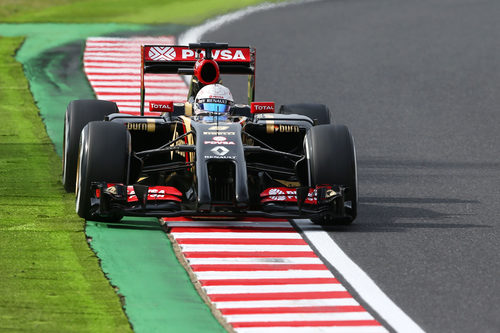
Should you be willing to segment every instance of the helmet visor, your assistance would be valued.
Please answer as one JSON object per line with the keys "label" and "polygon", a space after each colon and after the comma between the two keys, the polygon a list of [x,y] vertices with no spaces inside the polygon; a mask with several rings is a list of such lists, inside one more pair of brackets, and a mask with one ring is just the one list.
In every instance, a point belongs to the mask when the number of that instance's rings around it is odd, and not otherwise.
{"label": "helmet visor", "polygon": [[230,106],[231,105],[216,103],[198,103],[197,105],[199,110],[201,111],[213,113],[225,113],[229,112]]}

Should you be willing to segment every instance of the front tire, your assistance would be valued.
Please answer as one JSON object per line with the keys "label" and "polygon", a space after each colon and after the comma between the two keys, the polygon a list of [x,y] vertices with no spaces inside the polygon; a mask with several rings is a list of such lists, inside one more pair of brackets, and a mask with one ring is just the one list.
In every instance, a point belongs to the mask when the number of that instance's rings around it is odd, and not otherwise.
{"label": "front tire", "polygon": [[62,181],[64,188],[67,192],[71,192],[75,191],[76,174],[78,153],[81,130],[90,122],[104,120],[107,115],[119,112],[116,103],[102,100],[75,100],[70,102],[66,110],[64,126],[63,151],[63,170]]}
{"label": "front tire", "polygon": [[307,133],[305,139],[305,148],[309,169],[309,186],[313,187],[326,184],[339,185],[346,186],[345,199],[345,209],[347,217],[343,219],[332,220],[329,216],[312,220],[317,223],[332,222],[338,224],[351,224],[357,216],[358,197],[357,178],[357,167],[354,141],[347,127],[343,125],[320,125],[311,128]]}
{"label": "front tire", "polygon": [[76,211],[79,216],[87,220],[110,222],[120,220],[122,216],[118,215],[108,216],[99,216],[91,200],[92,195],[91,190],[91,183],[103,181],[109,183],[115,183],[128,184],[128,174],[131,152],[131,139],[130,134],[123,124],[104,122],[91,122],[85,126],[82,132],[80,141],[76,182]]}

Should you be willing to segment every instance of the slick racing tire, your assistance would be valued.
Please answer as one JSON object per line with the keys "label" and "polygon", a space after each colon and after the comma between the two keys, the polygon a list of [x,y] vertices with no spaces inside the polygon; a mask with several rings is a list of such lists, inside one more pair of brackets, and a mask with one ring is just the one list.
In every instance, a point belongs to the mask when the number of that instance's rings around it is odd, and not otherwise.
{"label": "slick racing tire", "polygon": [[63,149],[63,170],[62,181],[64,188],[67,192],[74,192],[75,186],[78,151],[80,136],[81,132],[85,125],[92,121],[98,121],[103,120],[107,115],[119,112],[116,104],[113,102],[98,100],[75,100],[70,102],[66,110],[64,126]]}
{"label": "slick racing tire", "polygon": [[333,118],[329,109],[326,105],[321,104],[304,103],[300,104],[294,104],[282,105],[280,108],[279,113],[284,114],[295,114],[307,116],[317,123],[318,125],[329,124],[333,123]]}
{"label": "slick racing tire", "polygon": [[313,219],[313,222],[320,223],[351,224],[357,216],[358,197],[357,178],[357,168],[354,141],[347,127],[343,125],[320,125],[311,128],[307,133],[304,142],[309,169],[309,181],[311,187],[327,184],[342,185],[347,187],[345,194],[345,204],[346,218],[333,220],[328,216],[324,216],[323,218]]}
{"label": "slick racing tire", "polygon": [[107,217],[96,215],[96,208],[91,201],[91,183],[94,182],[104,181],[110,183],[118,183],[127,184],[128,171],[131,153],[131,139],[130,134],[124,125],[105,121],[87,123],[82,131],[79,148],[77,173],[76,182],[76,211],[80,217],[88,220],[108,222],[117,221],[121,219],[122,215],[105,216]]}

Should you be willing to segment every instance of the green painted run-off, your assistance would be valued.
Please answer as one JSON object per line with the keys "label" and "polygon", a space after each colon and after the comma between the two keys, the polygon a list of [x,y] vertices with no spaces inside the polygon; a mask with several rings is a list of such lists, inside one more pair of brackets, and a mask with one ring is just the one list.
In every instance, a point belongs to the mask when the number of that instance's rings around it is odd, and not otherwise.
{"label": "green painted run-off", "polygon": [[[102,269],[113,285],[118,288],[118,293],[125,296],[125,306],[126,312],[136,332],[221,332],[225,331],[212,314],[193,286],[185,270],[175,256],[169,239],[154,219],[129,220],[117,225],[110,225],[87,221],[86,231],[88,236],[92,238],[91,246],[101,260]],[[158,26],[107,24],[0,24],[0,36],[26,36],[26,41],[16,54],[16,59],[23,64],[25,73],[30,83],[30,88],[47,129],[47,133],[53,142],[57,151],[61,156],[64,113],[69,100],[95,98],[82,70],[82,55],[86,37],[115,34],[128,35],[165,35],[177,33],[182,26]],[[62,66],[70,66],[76,63],[80,64],[69,71],[61,71]],[[78,57],[76,61],[67,57]]]}

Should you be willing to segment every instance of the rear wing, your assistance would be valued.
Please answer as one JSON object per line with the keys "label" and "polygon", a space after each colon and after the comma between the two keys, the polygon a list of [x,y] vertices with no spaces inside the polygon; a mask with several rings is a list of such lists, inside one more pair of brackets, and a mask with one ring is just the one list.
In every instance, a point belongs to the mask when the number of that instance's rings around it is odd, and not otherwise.
{"label": "rear wing", "polygon": [[[144,107],[145,93],[144,76],[149,73],[154,74],[193,74],[195,65],[199,58],[206,58],[205,53],[207,49],[211,53],[211,57],[217,64],[221,74],[244,74],[248,75],[248,104],[254,101],[255,89],[255,60],[256,52],[255,48],[247,46],[242,47],[238,46],[234,46],[223,48],[210,49],[210,45],[223,45],[221,44],[202,43],[200,44],[190,44],[189,46],[171,45],[141,45],[141,115],[144,115]],[[194,90],[190,89],[190,93]],[[202,49],[208,47],[206,50]]]}

